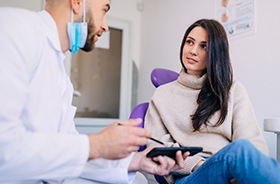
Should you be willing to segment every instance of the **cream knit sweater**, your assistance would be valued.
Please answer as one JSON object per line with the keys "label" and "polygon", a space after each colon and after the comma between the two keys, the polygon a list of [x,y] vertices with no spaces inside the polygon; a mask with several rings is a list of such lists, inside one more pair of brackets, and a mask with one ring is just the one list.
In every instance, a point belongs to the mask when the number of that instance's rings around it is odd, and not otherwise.
{"label": "cream knit sweater", "polygon": [[[193,132],[193,129],[190,115],[194,114],[197,107],[197,98],[206,77],[206,75],[200,77],[187,74],[182,70],[179,77],[176,81],[160,86],[156,90],[152,98],[148,108],[145,120],[145,128],[151,131],[153,137],[165,143],[169,146],[201,146],[205,152],[209,152],[209,157],[236,139],[243,138],[251,141],[256,147],[258,149],[265,154],[268,155],[268,148],[260,129],[254,113],[252,105],[245,89],[240,82],[233,82],[230,92],[228,111],[227,117],[224,123],[219,127],[203,126],[200,131]],[[190,174],[195,165],[201,160],[203,160],[202,153],[186,158],[184,170],[183,168],[176,174]],[[219,117],[219,112],[217,112],[208,120],[212,125],[216,124]],[[155,145],[157,144],[151,141],[147,145]]]}

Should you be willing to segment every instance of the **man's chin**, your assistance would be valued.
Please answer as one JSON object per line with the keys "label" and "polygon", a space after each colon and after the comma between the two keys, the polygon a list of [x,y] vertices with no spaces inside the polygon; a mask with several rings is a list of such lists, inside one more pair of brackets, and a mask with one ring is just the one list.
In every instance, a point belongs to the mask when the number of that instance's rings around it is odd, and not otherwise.
{"label": "man's chin", "polygon": [[93,50],[95,48],[95,44],[89,45],[86,44],[83,48],[80,49],[84,51],[86,52],[89,52]]}

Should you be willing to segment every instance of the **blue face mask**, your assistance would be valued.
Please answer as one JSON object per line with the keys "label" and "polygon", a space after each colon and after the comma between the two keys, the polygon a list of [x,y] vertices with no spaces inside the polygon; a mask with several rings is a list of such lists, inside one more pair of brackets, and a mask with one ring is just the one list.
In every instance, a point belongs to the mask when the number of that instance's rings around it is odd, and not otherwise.
{"label": "blue face mask", "polygon": [[69,39],[70,47],[69,49],[71,53],[75,54],[80,48],[83,48],[86,42],[87,36],[87,30],[88,32],[87,23],[85,22],[78,23],[70,22],[72,23],[68,23],[68,35]]}
{"label": "blue face mask", "polygon": [[79,49],[84,47],[86,42],[88,31],[88,26],[86,21],[85,20],[85,0],[84,1],[84,13],[83,22],[73,22],[73,10],[71,13],[71,22],[69,22],[67,26],[67,30],[69,41],[69,49],[71,53],[75,54]]}

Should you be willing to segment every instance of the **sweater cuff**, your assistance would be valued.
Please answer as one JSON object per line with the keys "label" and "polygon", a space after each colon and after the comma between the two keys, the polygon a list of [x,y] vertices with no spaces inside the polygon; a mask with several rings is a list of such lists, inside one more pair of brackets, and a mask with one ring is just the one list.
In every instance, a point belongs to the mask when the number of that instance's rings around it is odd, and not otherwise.
{"label": "sweater cuff", "polygon": [[183,168],[176,171],[173,171],[170,175],[166,176],[165,175],[165,180],[170,184],[174,183],[175,181],[175,176],[179,176],[188,175],[192,173],[195,166],[201,161],[205,161],[205,158],[202,157],[198,155],[193,155],[195,156],[189,156],[184,162],[184,166]]}
{"label": "sweater cuff", "polygon": [[178,171],[181,174],[182,171],[182,174],[188,174],[192,173],[195,166],[201,161],[205,161],[205,158],[204,158],[199,155],[193,155],[195,156],[188,157],[184,162],[184,168]]}

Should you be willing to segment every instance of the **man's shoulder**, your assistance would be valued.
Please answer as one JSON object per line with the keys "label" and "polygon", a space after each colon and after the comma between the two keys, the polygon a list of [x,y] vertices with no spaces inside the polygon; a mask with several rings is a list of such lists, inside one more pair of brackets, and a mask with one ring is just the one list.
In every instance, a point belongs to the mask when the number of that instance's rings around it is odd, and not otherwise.
{"label": "man's shoulder", "polygon": [[7,29],[16,29],[16,31],[18,31],[30,28],[31,30],[30,30],[32,33],[32,30],[35,26],[39,28],[41,23],[42,25],[42,21],[40,19],[40,17],[37,12],[26,9],[20,8],[4,7],[0,7],[0,20],[1,30],[2,28]]}
{"label": "man's shoulder", "polygon": [[35,37],[38,36],[38,31],[42,32],[40,24],[42,24],[40,17],[37,12],[21,8],[4,7],[0,7],[0,27],[1,27],[0,31],[3,36],[10,35],[14,38],[22,37],[20,38],[23,39],[30,39]]}
{"label": "man's shoulder", "polygon": [[12,7],[0,7],[0,15],[1,21],[5,20],[10,21],[10,19],[15,19],[13,18],[19,19],[30,18],[34,17],[37,13],[37,12],[30,10],[22,8]]}
{"label": "man's shoulder", "polygon": [[[14,8],[4,7],[0,9],[0,39],[3,45],[2,50],[2,56],[11,62],[21,62],[26,66],[32,68],[37,65],[41,54],[44,50],[45,45],[46,41],[46,35],[42,28],[42,22],[40,17],[37,12],[19,8]],[[9,57],[7,56],[9,53]]]}

